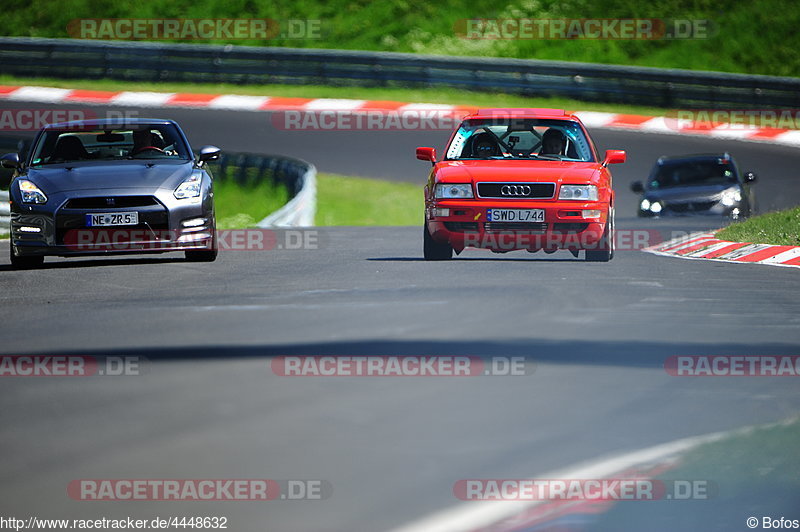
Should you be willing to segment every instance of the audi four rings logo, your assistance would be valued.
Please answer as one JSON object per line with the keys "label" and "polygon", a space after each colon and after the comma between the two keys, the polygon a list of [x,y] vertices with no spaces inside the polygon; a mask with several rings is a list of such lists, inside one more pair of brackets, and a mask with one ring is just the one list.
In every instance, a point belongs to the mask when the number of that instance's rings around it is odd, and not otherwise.
{"label": "audi four rings logo", "polygon": [[528,185],[505,185],[501,187],[501,195],[506,196],[526,196],[530,195],[531,191],[531,187]]}

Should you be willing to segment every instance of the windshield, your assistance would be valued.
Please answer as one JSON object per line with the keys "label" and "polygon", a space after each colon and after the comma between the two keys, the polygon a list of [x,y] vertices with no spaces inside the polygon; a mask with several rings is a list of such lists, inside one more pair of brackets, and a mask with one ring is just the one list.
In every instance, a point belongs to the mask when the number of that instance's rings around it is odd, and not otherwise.
{"label": "windshield", "polygon": [[719,159],[715,161],[684,162],[660,166],[651,179],[648,186],[649,189],[658,189],[681,186],[723,185],[736,183],[737,179],[733,168],[729,160]]}
{"label": "windshield", "polygon": [[463,122],[446,151],[446,159],[452,160],[481,159],[519,159],[523,158],[594,162],[594,157],[588,140],[579,124],[569,120],[537,119],[471,119]]}
{"label": "windshield", "polygon": [[33,152],[32,165],[41,165],[80,161],[116,160],[123,159],[191,159],[190,151],[173,124],[155,124],[108,129],[89,129],[79,126],[72,129],[47,130],[40,138]]}

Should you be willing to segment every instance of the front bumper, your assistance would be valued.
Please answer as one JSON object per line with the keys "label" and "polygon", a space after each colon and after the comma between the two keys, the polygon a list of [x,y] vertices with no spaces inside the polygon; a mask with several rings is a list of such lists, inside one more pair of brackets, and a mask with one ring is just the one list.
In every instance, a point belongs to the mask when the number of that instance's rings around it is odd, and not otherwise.
{"label": "front bumper", "polygon": [[[427,205],[425,214],[428,230],[434,240],[449,243],[458,252],[467,247],[490,249],[494,251],[568,249],[575,250],[599,249],[605,244],[604,235],[608,221],[609,205],[603,202],[546,201],[493,202],[462,200],[440,200]],[[487,221],[487,209],[541,209],[545,211],[544,222],[528,222],[508,223]],[[584,217],[584,211],[600,211],[600,217]],[[440,215],[442,208],[449,211],[446,216]]]}
{"label": "front bumper", "polygon": [[[156,253],[202,249],[212,249],[215,244],[214,234],[216,229],[211,202],[200,201],[166,205],[159,197],[152,205],[123,208],[73,209],[67,207],[68,203],[64,201],[56,208],[46,205],[26,205],[12,204],[10,231],[11,244],[17,256],[61,256],[102,255],[124,253]],[[87,227],[85,222],[87,213],[116,212],[138,212],[139,225],[126,226]],[[183,225],[189,220],[195,220],[190,228]]]}
{"label": "front bumper", "polygon": [[668,217],[699,216],[720,217],[727,217],[735,219],[741,216],[746,216],[747,212],[746,205],[742,202],[738,202],[732,205],[724,205],[720,201],[708,199],[696,199],[698,200],[675,202],[659,201],[662,206],[662,210],[656,213],[649,209],[646,210],[641,208],[641,203],[638,212],[638,216],[651,218]]}

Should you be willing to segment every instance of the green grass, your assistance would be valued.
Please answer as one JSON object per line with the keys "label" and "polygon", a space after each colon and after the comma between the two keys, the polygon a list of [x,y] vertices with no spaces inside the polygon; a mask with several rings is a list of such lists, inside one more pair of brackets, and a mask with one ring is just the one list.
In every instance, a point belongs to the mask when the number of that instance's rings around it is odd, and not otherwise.
{"label": "green grass", "polygon": [[316,226],[382,226],[415,225],[421,224],[423,219],[423,197],[422,186],[405,183],[397,183],[330,174],[318,174],[318,184]]}
{"label": "green grass", "polygon": [[215,180],[214,184],[217,225],[219,229],[232,229],[252,227],[259,221],[285,204],[288,200],[288,192],[285,187],[273,185],[270,180],[263,180],[257,183],[245,184],[239,184],[229,178],[228,180]]}
{"label": "green grass", "polygon": [[800,207],[792,209],[774,212],[754,217],[742,222],[732,224],[716,234],[718,239],[740,242],[749,242],[767,244],[800,246]]}
{"label": "green grass", "polygon": [[[793,454],[800,442],[800,421],[795,419],[790,422],[752,429],[744,434],[737,434],[716,442],[705,444],[684,455],[681,466],[665,475],[671,478],[687,478],[691,477],[713,479],[720,485],[725,485],[728,493],[736,493],[735,487],[741,488],[742,492],[749,491],[748,483],[770,479],[782,483],[793,484],[796,490],[800,490],[800,463]],[[777,379],[791,377],[771,377]]]}
{"label": "green grass", "polygon": [[[329,174],[318,174],[316,226],[379,226],[416,225],[422,223],[423,215],[422,187],[418,185],[391,182]],[[259,221],[285,204],[288,199],[286,188],[273,186],[269,180],[248,184],[239,184],[234,179],[218,180],[214,184],[218,228],[225,229],[252,227]]]}
{"label": "green grass", "polygon": [[[800,423],[796,419],[790,422],[758,428],[697,447],[683,456],[678,466],[656,477],[661,480],[689,480],[708,481],[710,497],[704,500],[666,500],[639,502],[620,502],[601,518],[593,530],[648,530],[648,523],[658,523],[657,530],[746,530],[745,521],[749,516],[772,516],[777,519],[783,515],[788,519],[796,519],[797,500],[800,495],[800,464],[796,458],[796,450],[800,442]],[[771,377],[779,379],[793,377]]]}
{"label": "green grass", "polygon": [[[593,62],[795,76],[800,72],[797,29],[800,13],[794,0],[760,0],[756,2],[742,2],[738,0],[663,0],[659,2],[641,2],[637,0],[500,0],[443,0],[436,2],[420,0],[389,0],[382,2],[367,0],[304,0],[293,2],[273,2],[246,0],[182,0],[128,3],[109,0],[61,0],[55,10],[52,0],[6,0],[1,32],[7,35],[43,37],[68,37],[67,24],[75,18],[255,18],[320,20],[322,30],[316,38],[209,41],[214,43],[410,52],[495,57],[510,57]],[[524,39],[462,39],[456,30],[457,21],[470,18],[597,19],[624,18],[711,19],[714,30],[709,38],[676,40]]]}

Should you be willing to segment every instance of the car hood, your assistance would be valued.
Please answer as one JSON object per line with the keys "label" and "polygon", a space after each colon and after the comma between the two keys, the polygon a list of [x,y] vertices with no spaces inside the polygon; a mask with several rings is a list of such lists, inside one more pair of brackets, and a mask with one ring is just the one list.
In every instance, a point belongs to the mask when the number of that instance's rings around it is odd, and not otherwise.
{"label": "car hood", "polygon": [[721,192],[729,188],[737,186],[734,182],[729,184],[698,186],[689,186],[673,187],[655,190],[651,189],[647,190],[644,197],[650,200],[674,201],[679,202],[700,199],[710,199],[719,196]]}
{"label": "car hood", "polygon": [[35,183],[47,193],[112,189],[134,189],[154,191],[158,189],[173,189],[192,174],[193,165],[191,161],[182,162],[156,163],[151,166],[139,161],[118,161],[113,164],[92,164],[73,166],[67,164],[51,167],[29,168],[26,178]]}
{"label": "car hood", "polygon": [[437,176],[440,181],[453,182],[513,181],[526,182],[574,182],[579,183],[592,181],[599,173],[600,163],[585,162],[552,161],[532,160],[483,160],[479,161],[447,161],[437,164]]}

